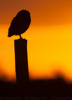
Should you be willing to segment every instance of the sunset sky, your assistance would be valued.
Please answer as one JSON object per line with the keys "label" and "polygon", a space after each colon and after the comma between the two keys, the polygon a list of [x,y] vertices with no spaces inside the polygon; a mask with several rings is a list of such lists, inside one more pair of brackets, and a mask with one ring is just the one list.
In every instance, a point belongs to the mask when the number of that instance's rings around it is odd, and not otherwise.
{"label": "sunset sky", "polygon": [[22,33],[22,37],[28,40],[27,46],[28,54],[28,59],[29,75],[30,79],[43,79],[56,78],[58,74],[59,75],[61,76],[67,81],[68,81],[72,82],[72,0],[0,0],[0,78],[4,78],[5,77],[7,79],[12,80],[16,78],[15,73],[15,59],[14,44],[14,40],[19,38],[19,36],[12,36],[11,38],[7,37],[8,33],[8,29],[12,20],[20,10],[24,9],[29,11],[31,15],[31,24],[28,30],[23,34]]}

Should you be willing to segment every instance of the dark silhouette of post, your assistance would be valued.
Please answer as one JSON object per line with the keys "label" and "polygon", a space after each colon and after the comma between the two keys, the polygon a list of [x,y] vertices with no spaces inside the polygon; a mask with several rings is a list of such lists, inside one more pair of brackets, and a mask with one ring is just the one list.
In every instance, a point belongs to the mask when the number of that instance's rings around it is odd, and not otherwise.
{"label": "dark silhouette of post", "polygon": [[16,71],[16,80],[18,84],[21,84],[28,83],[29,79],[28,67],[28,63],[27,52],[27,40],[23,39],[19,39],[14,41],[15,45],[15,57]]}

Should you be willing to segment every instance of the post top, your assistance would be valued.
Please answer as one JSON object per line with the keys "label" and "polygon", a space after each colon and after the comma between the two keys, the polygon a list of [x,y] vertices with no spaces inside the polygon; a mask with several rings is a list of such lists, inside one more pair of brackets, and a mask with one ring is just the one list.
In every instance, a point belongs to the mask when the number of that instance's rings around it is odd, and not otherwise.
{"label": "post top", "polygon": [[13,40],[16,41],[28,41],[25,39],[15,39],[17,40]]}

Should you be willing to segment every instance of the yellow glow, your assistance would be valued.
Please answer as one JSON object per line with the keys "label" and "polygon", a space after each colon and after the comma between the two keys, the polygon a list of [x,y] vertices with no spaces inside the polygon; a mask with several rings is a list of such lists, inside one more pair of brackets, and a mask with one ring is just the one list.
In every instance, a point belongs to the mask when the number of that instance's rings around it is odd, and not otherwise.
{"label": "yellow glow", "polygon": [[[28,30],[21,36],[28,40],[27,47],[28,45],[28,60],[29,74],[31,79],[40,79],[51,78],[55,78],[57,73],[61,74],[62,75],[64,79],[71,81],[72,81],[72,25],[61,25],[57,26],[30,26],[29,30]],[[1,25],[0,28],[0,54],[1,76],[3,72],[3,74],[5,74],[8,79],[15,79],[15,62],[14,45],[14,40],[19,38],[19,36],[15,36],[11,37],[12,38],[7,37],[8,33],[8,25]]]}

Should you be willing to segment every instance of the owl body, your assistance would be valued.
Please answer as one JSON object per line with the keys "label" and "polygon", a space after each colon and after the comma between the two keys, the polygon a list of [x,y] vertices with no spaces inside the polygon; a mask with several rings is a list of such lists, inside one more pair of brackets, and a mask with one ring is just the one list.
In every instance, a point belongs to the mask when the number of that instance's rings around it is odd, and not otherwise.
{"label": "owl body", "polygon": [[19,35],[23,33],[28,29],[31,22],[30,13],[28,11],[24,10],[20,11],[16,16],[17,17],[14,17],[9,28],[8,35],[8,37],[10,37],[14,35]]}

